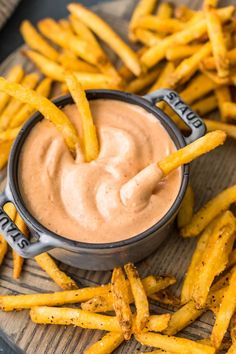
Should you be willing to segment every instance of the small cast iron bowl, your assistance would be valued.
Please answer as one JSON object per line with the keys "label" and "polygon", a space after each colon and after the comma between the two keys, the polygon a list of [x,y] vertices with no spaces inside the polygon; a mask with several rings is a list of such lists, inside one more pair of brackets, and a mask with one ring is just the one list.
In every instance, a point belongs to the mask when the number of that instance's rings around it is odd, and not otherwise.
{"label": "small cast iron bowl", "polygon": [[[21,130],[14,143],[11,152],[8,165],[7,180],[6,188],[0,196],[0,231],[5,237],[9,244],[22,256],[26,258],[33,257],[43,252],[48,251],[57,259],[72,266],[89,270],[107,270],[131,261],[136,262],[142,260],[150,254],[168,237],[169,233],[173,226],[174,219],[177,214],[186,191],[189,177],[189,165],[182,166],[182,179],[180,189],[175,201],[165,216],[154,225],[147,230],[133,237],[121,241],[108,243],[87,243],[76,241],[72,241],[49,230],[39,223],[28,211],[21,196],[18,180],[18,164],[20,152],[25,140],[32,128],[44,117],[37,111],[26,123]],[[180,98],[174,91],[164,89],[142,97],[132,94],[119,91],[109,90],[87,90],[87,96],[89,100],[102,99],[108,99],[117,100],[140,106],[159,120],[169,134],[178,149],[190,143],[204,135],[205,131],[205,126],[201,119]],[[4,211],[2,206],[9,201],[13,202],[17,210],[28,226],[32,236],[35,236],[30,240],[26,239]],[[183,136],[181,132],[169,117],[155,105],[159,101],[165,101],[179,116],[188,126],[191,130],[191,134],[187,137]],[[64,107],[65,105],[73,103],[72,96],[68,95],[56,99],[54,102],[58,107]]]}

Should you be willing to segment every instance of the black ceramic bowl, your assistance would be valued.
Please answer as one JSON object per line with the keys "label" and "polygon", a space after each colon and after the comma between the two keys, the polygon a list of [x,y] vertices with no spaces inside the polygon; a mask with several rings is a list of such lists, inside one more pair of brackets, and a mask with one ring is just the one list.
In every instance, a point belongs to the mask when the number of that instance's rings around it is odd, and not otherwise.
{"label": "black ceramic bowl", "polygon": [[[189,177],[189,165],[182,166],[182,180],[180,189],[177,198],[170,209],[165,216],[149,229],[135,236],[122,241],[107,243],[96,244],[73,241],[52,232],[39,223],[28,211],[21,196],[18,181],[18,164],[20,152],[25,140],[31,130],[43,117],[38,111],[26,122],[16,139],[11,151],[8,167],[8,175],[6,188],[0,196],[0,231],[5,237],[10,245],[14,249],[25,258],[32,257],[48,250],[57,259],[63,262],[76,267],[91,270],[107,270],[119,265],[123,265],[129,261],[136,262],[146,257],[154,251],[168,235],[173,225],[174,219],[178,211],[186,191]],[[204,135],[205,131],[204,123],[201,120],[180,98],[174,91],[166,90],[160,90],[146,96],[142,97],[120,91],[106,90],[88,90],[87,94],[88,100],[103,99],[108,99],[117,100],[140,106],[148,112],[152,113],[161,123],[167,131],[178,149]],[[24,220],[29,228],[33,237],[34,242],[27,240],[3,210],[3,205],[9,201],[13,202],[17,210]],[[178,128],[166,114],[155,106],[155,102],[163,100],[173,108],[173,109],[188,126],[191,130],[190,136],[184,137]],[[60,107],[73,103],[72,96],[68,95],[55,99],[54,103]]]}

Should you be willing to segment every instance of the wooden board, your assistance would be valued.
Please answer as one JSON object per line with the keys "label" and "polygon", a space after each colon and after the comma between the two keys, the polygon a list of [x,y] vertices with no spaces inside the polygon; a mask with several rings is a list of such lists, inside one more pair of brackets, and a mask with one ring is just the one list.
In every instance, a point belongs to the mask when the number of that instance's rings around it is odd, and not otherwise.
{"label": "wooden board", "polygon": [[[100,338],[104,334],[98,331],[84,330],[72,327],[35,325],[29,319],[28,311],[8,313],[0,312],[0,326],[11,338],[14,342],[28,354],[35,353],[43,354],[82,353],[87,346]],[[208,199],[224,188],[236,182],[236,171],[235,167],[236,145],[235,141],[228,140],[224,147],[218,149],[208,156],[199,159],[197,163],[192,163],[191,179],[196,196],[196,209]],[[188,264],[192,254],[196,240],[182,240],[175,231],[164,244],[149,258],[138,264],[138,269],[143,277],[149,274],[168,274],[175,275],[178,280],[174,290],[178,293]],[[26,260],[22,277],[19,281],[13,281],[12,276],[12,257],[9,251],[0,273],[0,294],[26,294],[38,292],[51,292],[59,290],[58,288],[37,265],[34,260]],[[124,36],[127,26],[127,21],[136,1],[130,0],[119,0],[100,5],[96,9]],[[82,286],[88,286],[106,283],[110,280],[111,272],[94,272],[81,270],[60,264],[61,269],[65,271]],[[179,334],[194,340],[208,337],[211,330],[212,318],[209,312]],[[134,353],[142,347],[134,340],[133,340],[120,346],[114,353],[121,354]],[[17,52],[7,59],[0,68],[2,73],[15,62],[22,61],[22,56]],[[151,312],[158,313],[171,312],[171,308],[164,306],[158,306],[152,301]],[[176,1],[176,4],[185,3],[195,8],[201,5],[201,1],[197,0]],[[233,0],[222,3],[222,5],[233,3]]]}

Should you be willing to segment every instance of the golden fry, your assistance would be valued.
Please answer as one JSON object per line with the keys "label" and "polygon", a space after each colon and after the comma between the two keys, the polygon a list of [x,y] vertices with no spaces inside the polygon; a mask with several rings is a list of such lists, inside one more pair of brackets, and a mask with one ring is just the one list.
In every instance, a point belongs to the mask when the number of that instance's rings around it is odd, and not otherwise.
{"label": "golden fry", "polygon": [[233,249],[229,257],[229,262],[227,266],[228,267],[230,267],[236,265],[236,249]]}
{"label": "golden fry", "polygon": [[145,15],[152,13],[155,7],[157,0],[139,0],[139,1],[132,14],[132,16],[129,25],[129,37],[131,40],[135,40],[136,39],[135,37],[134,30],[137,26],[137,22],[139,18]]}
{"label": "golden fry", "polygon": [[142,28],[147,29],[158,32],[159,33],[174,33],[183,30],[184,26],[179,20],[170,18],[165,19],[161,19],[157,16],[151,15],[147,15],[142,17],[141,17],[137,20],[137,24],[136,24],[138,28]]}
{"label": "golden fry", "polygon": [[194,194],[192,186],[189,184],[184,198],[179,211],[177,219],[178,223],[178,227],[181,228],[190,222],[191,219],[193,214],[194,204]]}
{"label": "golden fry", "polygon": [[200,65],[200,68],[201,72],[211,79],[216,85],[228,85],[233,81],[233,77],[222,77],[218,76],[217,72],[213,71],[204,70]]}
{"label": "golden fry", "polygon": [[11,128],[4,130],[1,132],[0,133],[0,141],[2,142],[7,141],[11,141],[15,139],[19,132],[21,128],[19,127],[15,127],[17,128]]}
{"label": "golden fry", "polygon": [[126,274],[130,283],[131,290],[134,298],[135,308],[136,306],[136,311],[135,328],[136,326],[138,332],[142,331],[145,327],[148,321],[149,315],[149,306],[146,293],[138,273],[136,269],[132,263],[129,263],[124,266]]}
{"label": "golden fry", "polygon": [[81,308],[84,310],[92,312],[108,312],[113,310],[113,299],[110,297],[108,297],[96,296],[85,302],[81,303]]}
{"label": "golden fry", "polygon": [[107,354],[112,352],[123,342],[124,338],[122,334],[118,332],[109,332],[98,341],[92,345],[87,349],[84,352],[84,354]]}
{"label": "golden fry", "polygon": [[[22,271],[24,260],[24,258],[20,256],[17,252],[13,250],[12,252],[13,258],[13,278],[15,279],[19,279],[20,276]],[[16,214],[15,223],[21,232],[28,238],[29,234],[28,229],[24,221],[18,213]]]}
{"label": "golden fry", "polygon": [[179,5],[175,10],[175,17],[181,21],[185,22],[188,21],[195,15],[195,11],[194,11],[185,5]]}
{"label": "golden fry", "polygon": [[216,8],[218,4],[219,1],[217,0],[204,0],[203,5],[203,9]]}
{"label": "golden fry", "polygon": [[58,57],[58,53],[36,30],[28,20],[24,20],[26,21],[23,21],[20,27],[20,31],[24,39],[24,40],[29,47],[30,48],[39,52],[47,57],[53,61],[56,61]]}
{"label": "golden fry", "polygon": [[162,304],[166,304],[174,306],[179,306],[180,302],[180,299],[176,296],[174,295],[166,289],[150,295],[148,297],[153,300],[154,300]]}
{"label": "golden fry", "polygon": [[135,35],[136,39],[144,45],[151,47],[155,45],[160,42],[161,39],[159,35],[154,33],[149,30],[140,28],[137,28],[135,31]]}
{"label": "golden fry", "polygon": [[55,262],[52,258],[48,253],[42,253],[34,258],[38,265],[48,274],[50,278],[52,278],[55,283],[64,290],[71,290],[78,289],[78,286],[75,281],[58,268],[57,264]]}
{"label": "golden fry", "polygon": [[161,332],[165,330],[168,326],[171,316],[170,314],[164,314],[160,315],[154,315],[150,316],[147,324],[146,329],[148,331],[157,332]]}
{"label": "golden fry", "polygon": [[223,102],[222,108],[226,119],[236,119],[236,103],[230,102],[225,102],[224,104]]}
{"label": "golden fry", "polygon": [[192,105],[192,109],[196,112],[199,114],[197,115],[203,116],[212,111],[218,108],[218,104],[216,96],[216,95],[213,94],[209,96],[198,101]]}
{"label": "golden fry", "polygon": [[185,237],[192,237],[196,236],[201,233],[208,224],[218,215],[222,212],[228,209],[232,203],[236,202],[236,185],[234,185],[224,190],[209,201],[194,215],[190,223],[184,227],[181,231],[181,235]]}
{"label": "golden fry", "polygon": [[75,76],[71,74],[71,75],[66,76],[66,81],[67,85],[79,112],[81,119],[82,123],[83,137],[83,146],[85,153],[85,161],[89,162],[96,159],[99,154],[99,146],[96,128],[94,124],[92,115],[90,110],[89,103],[86,97],[86,95],[81,85]]}
{"label": "golden fry", "polygon": [[[2,264],[8,249],[8,244],[3,235],[0,235],[0,265],[1,267],[1,263]],[[16,212],[15,206],[11,203],[8,203],[4,205],[4,210],[13,221],[15,220]]]}
{"label": "golden fry", "polygon": [[173,63],[171,62],[167,62],[164,68],[158,77],[157,81],[154,84],[150,89],[149,92],[152,92],[161,88],[165,87],[166,88],[168,86],[167,83],[169,76],[175,69],[175,67]]}
{"label": "golden fry", "polygon": [[200,50],[202,46],[197,44],[195,45],[180,45],[167,49],[166,54],[166,59],[170,61],[172,61],[181,60],[191,56],[196,53]]}
{"label": "golden fry", "polygon": [[6,92],[7,94],[24,103],[30,104],[32,106],[41,113],[44,117],[52,122],[62,134],[64,138],[66,143],[71,151],[75,154],[76,148],[78,146],[79,140],[78,135],[74,127],[70,121],[65,114],[50,101],[46,98],[41,96],[34,91],[30,89],[23,87],[19,84],[9,82],[3,78],[0,78],[0,91]]}
{"label": "golden fry", "polygon": [[73,34],[73,30],[70,22],[66,19],[60,19],[59,21],[58,19],[58,24],[60,25],[63,30],[67,30],[69,33]]}
{"label": "golden fry", "polygon": [[215,92],[217,99],[222,121],[226,121],[227,119],[227,118],[224,111],[224,103],[227,102],[231,102],[231,95],[230,90],[228,86],[222,86],[215,89]]}
{"label": "golden fry", "polygon": [[73,73],[82,86],[84,90],[91,89],[99,89],[104,88],[109,89],[118,89],[119,87],[113,77],[98,73],[89,73],[77,72],[73,72]]}
{"label": "golden fry", "polygon": [[129,92],[135,93],[139,93],[143,90],[151,85],[156,80],[159,75],[160,71],[160,69],[158,68],[144,74],[143,74],[137,78],[136,78],[127,85],[125,90]]}
{"label": "golden fry", "polygon": [[77,18],[79,19],[91,29],[95,33],[106,43],[111,47],[114,51],[123,61],[126,65],[136,76],[140,75],[141,71],[141,67],[137,56],[135,52],[129,48],[125,42],[113,31],[111,27],[94,13],[88,9],[87,9],[80,4],[76,3],[77,4],[70,4],[68,7],[69,11]]}
{"label": "golden fry", "polygon": [[129,340],[132,334],[132,313],[129,305],[128,290],[126,281],[125,276],[121,267],[117,268],[114,268],[112,275],[111,284],[111,288],[113,299],[113,306],[124,337],[127,340]]}
{"label": "golden fry", "polygon": [[171,3],[165,2],[163,3],[161,3],[158,7],[156,13],[159,19],[163,19],[162,20],[171,18],[173,14],[173,5]]}
{"label": "golden fry", "polygon": [[218,121],[206,119],[204,119],[204,121],[206,125],[208,131],[214,131],[219,129],[225,132],[227,135],[228,136],[234,139],[236,139],[236,126],[232,124],[229,124]]}
{"label": "golden fry", "polygon": [[81,72],[79,71],[85,72],[98,73],[99,71],[96,67],[77,58],[73,53],[68,51],[65,51],[61,53],[58,58],[59,63],[67,70],[76,71]]}
{"label": "golden fry", "polygon": [[[6,79],[11,82],[15,82],[17,83],[21,82],[22,79],[24,75],[24,71],[21,65],[16,65],[10,69],[6,75]],[[0,112],[1,114],[6,105],[9,101],[10,100],[10,96],[3,92],[0,92]]]}
{"label": "golden fry", "polygon": [[0,169],[1,171],[6,164],[7,164],[8,158],[11,148],[13,141],[3,141],[5,142],[0,142]]}
{"label": "golden fry", "polygon": [[[214,57],[207,57],[209,58],[205,58],[202,62],[203,68],[205,68],[207,70],[212,70],[216,69],[216,62]],[[232,66],[236,65],[236,48],[233,49],[227,52],[227,54],[229,61],[230,66]]]}
{"label": "golden fry", "polygon": [[189,104],[191,104],[195,101],[203,97],[209,93],[214,90],[214,89],[217,85],[210,79],[206,76],[202,74],[198,74],[195,78],[192,79],[188,85],[184,90],[180,92],[180,95],[185,102]]}

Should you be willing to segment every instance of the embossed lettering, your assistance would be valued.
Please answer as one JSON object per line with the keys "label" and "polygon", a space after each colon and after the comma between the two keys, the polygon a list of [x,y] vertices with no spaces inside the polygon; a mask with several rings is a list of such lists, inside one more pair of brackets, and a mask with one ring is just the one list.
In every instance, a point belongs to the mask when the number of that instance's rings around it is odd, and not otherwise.
{"label": "embossed lettering", "polygon": [[10,220],[7,216],[4,216],[0,218],[0,223],[3,230],[6,229],[7,225],[9,224]]}
{"label": "embossed lettering", "polygon": [[27,239],[23,239],[23,238],[16,244],[20,247],[19,248],[23,249],[31,244],[29,242]]}
{"label": "embossed lettering", "polygon": [[172,100],[177,97],[177,94],[174,92],[172,91],[168,93],[166,97],[170,100]]}
{"label": "embossed lettering", "polygon": [[14,235],[15,234],[10,234],[10,236],[15,243],[17,240],[17,238],[22,237],[21,233],[19,232],[18,232]]}

